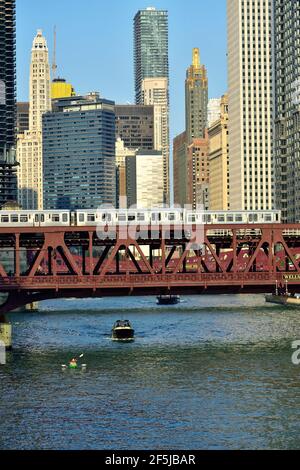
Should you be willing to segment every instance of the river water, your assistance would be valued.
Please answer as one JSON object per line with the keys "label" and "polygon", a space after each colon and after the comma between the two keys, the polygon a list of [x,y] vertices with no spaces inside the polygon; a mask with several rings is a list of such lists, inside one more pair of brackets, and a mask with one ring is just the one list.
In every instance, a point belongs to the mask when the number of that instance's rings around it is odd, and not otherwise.
{"label": "river water", "polygon": [[[14,350],[8,354],[6,366],[0,366],[0,449],[265,449],[300,449],[300,367],[292,364],[292,341],[300,338],[300,312],[296,309],[264,303],[263,296],[237,296],[213,296],[183,297],[181,303],[175,306],[157,306],[153,297],[46,301],[40,304],[40,311],[35,313],[14,313],[9,316],[13,324]],[[134,343],[120,344],[110,340],[111,325],[119,318],[130,319],[136,331]],[[87,370],[62,370],[61,365],[83,352]]]}

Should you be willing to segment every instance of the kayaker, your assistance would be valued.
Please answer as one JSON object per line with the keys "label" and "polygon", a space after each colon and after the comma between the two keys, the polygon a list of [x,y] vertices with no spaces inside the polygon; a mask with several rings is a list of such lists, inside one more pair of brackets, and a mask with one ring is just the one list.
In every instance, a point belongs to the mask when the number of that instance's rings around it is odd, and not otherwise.
{"label": "kayaker", "polygon": [[69,367],[74,368],[78,367],[77,366],[77,359],[73,358],[69,363]]}

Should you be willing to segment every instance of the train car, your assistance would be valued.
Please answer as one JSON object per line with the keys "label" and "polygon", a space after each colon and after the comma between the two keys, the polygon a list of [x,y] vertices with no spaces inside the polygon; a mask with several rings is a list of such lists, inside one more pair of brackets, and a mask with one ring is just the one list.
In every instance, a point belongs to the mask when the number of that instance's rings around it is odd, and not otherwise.
{"label": "train car", "polygon": [[55,226],[59,225],[68,226],[70,225],[70,211],[66,210],[46,210],[42,211],[34,210],[16,210],[4,211],[0,210],[0,227],[11,226],[13,227],[24,226],[32,227],[37,226]]}

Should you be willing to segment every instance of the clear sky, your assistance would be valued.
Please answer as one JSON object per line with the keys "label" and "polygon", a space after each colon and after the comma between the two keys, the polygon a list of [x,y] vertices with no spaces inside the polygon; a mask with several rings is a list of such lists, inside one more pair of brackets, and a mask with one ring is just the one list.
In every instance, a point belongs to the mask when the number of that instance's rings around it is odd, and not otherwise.
{"label": "clear sky", "polygon": [[17,88],[19,101],[28,101],[30,49],[37,29],[42,29],[47,40],[51,62],[53,47],[53,26],[57,28],[57,62],[59,75],[71,82],[78,94],[84,94],[90,91],[99,91],[102,96],[120,103],[134,102],[133,55],[133,18],[137,10],[152,6],[161,9],[167,9],[169,13],[169,52],[170,74],[170,130],[171,138],[184,130],[184,82],[186,69],[191,63],[192,47],[199,47],[201,60],[207,67],[209,83],[209,97],[220,97],[226,90],[227,83],[226,60],[226,0],[98,0],[17,0]]}

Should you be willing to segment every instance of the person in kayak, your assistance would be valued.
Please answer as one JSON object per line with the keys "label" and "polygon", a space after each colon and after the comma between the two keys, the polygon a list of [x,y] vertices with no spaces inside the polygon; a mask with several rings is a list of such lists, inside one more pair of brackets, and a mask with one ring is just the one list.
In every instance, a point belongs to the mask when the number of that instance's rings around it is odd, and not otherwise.
{"label": "person in kayak", "polygon": [[73,358],[69,363],[69,367],[74,368],[78,367],[77,366],[77,359]]}

